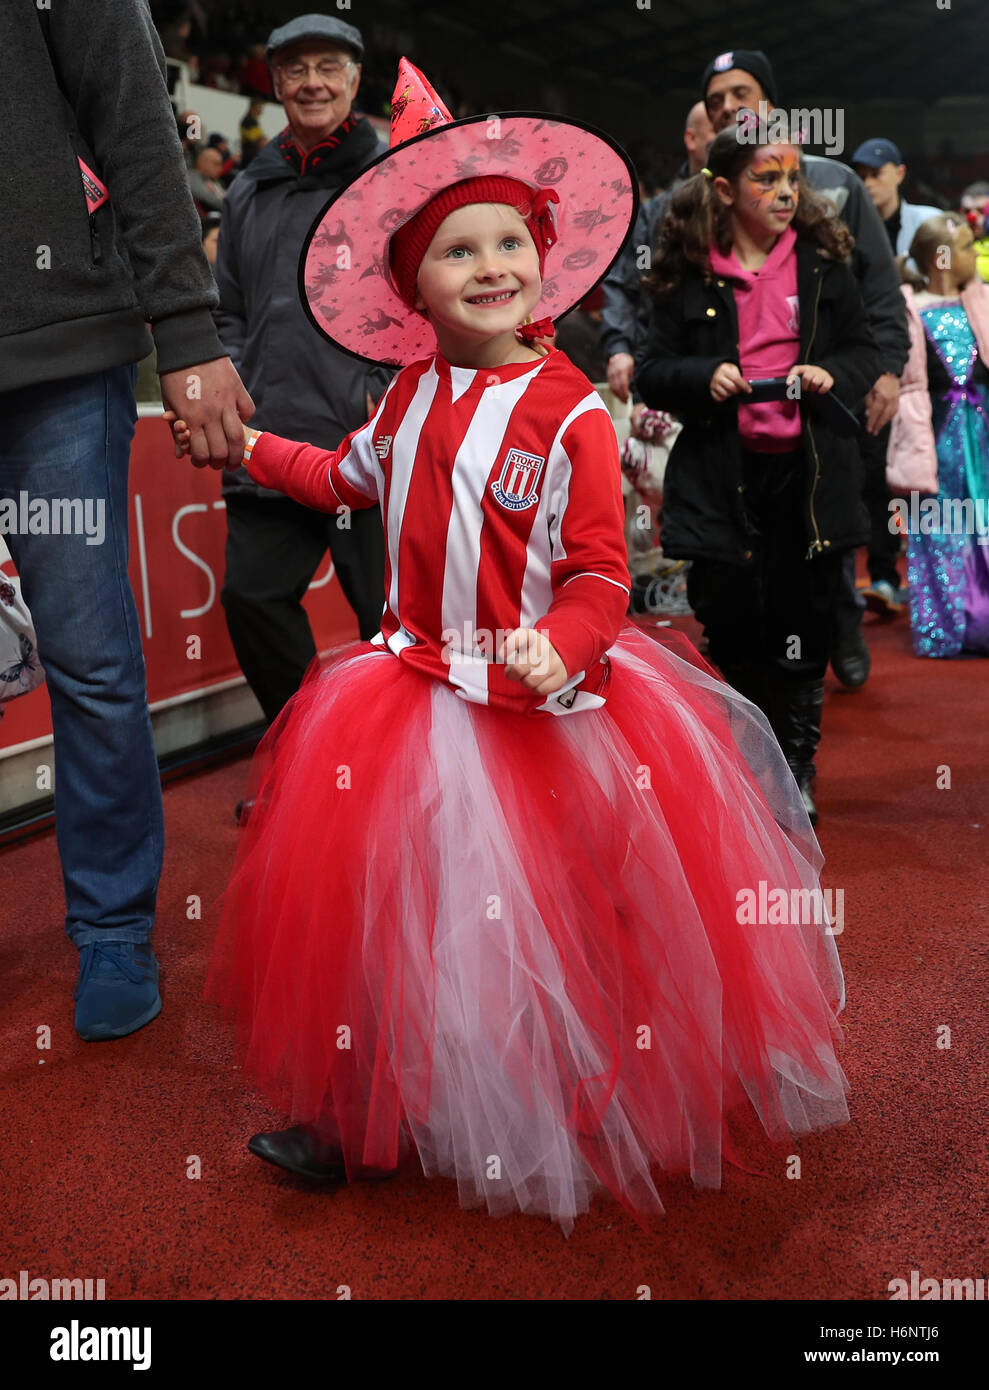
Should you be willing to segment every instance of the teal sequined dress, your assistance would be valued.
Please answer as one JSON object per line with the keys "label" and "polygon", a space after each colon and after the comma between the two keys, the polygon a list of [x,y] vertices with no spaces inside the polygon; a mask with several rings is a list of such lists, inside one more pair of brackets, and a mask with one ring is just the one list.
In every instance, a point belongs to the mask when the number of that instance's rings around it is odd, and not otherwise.
{"label": "teal sequined dress", "polygon": [[927,341],[929,382],[938,465],[937,507],[922,506],[920,530],[911,526],[907,539],[908,576],[913,644],[917,656],[951,657],[967,651],[989,655],[989,372],[981,359],[965,310],[957,300],[929,305],[919,310]]}

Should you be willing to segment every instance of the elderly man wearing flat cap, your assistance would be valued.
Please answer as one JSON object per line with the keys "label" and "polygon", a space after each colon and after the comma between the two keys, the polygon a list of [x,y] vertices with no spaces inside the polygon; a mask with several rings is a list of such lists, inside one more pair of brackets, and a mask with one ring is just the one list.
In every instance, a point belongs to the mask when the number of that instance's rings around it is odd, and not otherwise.
{"label": "elderly man wearing flat cap", "polygon": [[[352,109],[361,74],[363,42],[358,29],[334,17],[309,13],[273,31],[266,47],[275,91],[287,114],[288,126],[260,152],[230,187],[224,205],[215,273],[221,301],[218,322],[221,338],[253,396],[257,427],[330,450],[368,418],[369,402],[378,400],[391,375],[338,351],[315,330],[302,307],[298,286],[299,256],[308,231],[332,194],[352,180],[383,148],[371,123]],[[228,532],[223,604],[237,658],[270,723],[299,686],[316,646],[301,600],[327,549],[365,640],[377,634],[383,607],[383,533],[378,507],[335,517],[312,511],[272,490],[256,486],[243,467],[224,477]]]}

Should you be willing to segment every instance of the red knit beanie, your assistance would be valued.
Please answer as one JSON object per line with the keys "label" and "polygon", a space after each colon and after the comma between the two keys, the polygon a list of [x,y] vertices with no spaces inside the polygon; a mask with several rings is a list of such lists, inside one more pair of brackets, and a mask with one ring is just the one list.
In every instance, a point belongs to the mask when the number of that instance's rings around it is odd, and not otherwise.
{"label": "red knit beanie", "polygon": [[448,215],[460,207],[474,203],[498,203],[519,208],[536,245],[542,275],[546,253],[557,239],[555,215],[549,204],[559,203],[559,196],[554,189],[534,190],[524,182],[505,176],[490,175],[463,180],[444,189],[391,236],[389,252],[392,274],[397,292],[409,308],[414,307],[419,267],[439,226]]}

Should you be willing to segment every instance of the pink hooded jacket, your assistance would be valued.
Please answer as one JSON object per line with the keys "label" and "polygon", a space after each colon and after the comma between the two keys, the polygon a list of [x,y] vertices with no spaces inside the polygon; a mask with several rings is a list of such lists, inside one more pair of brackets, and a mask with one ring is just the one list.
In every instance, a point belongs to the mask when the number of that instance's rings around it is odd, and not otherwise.
{"label": "pink hooded jacket", "polygon": [[[909,357],[902,376],[899,408],[892,422],[887,457],[886,479],[893,492],[938,493],[937,461],[927,369],[926,338],[912,290],[907,286],[901,286],[905,297],[911,346]],[[976,277],[961,291],[961,302],[973,331],[982,360],[989,366],[989,286]]]}

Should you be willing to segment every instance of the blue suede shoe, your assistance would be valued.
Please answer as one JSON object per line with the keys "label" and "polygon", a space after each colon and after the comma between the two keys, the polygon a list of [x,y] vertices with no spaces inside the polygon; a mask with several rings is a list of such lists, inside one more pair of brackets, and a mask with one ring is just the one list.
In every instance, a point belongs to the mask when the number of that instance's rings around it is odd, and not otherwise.
{"label": "blue suede shoe", "polygon": [[75,1028],[81,1039],[90,1041],[120,1038],[136,1031],[156,1017],[162,1006],[158,985],[159,967],[150,945],[100,940],[83,947],[80,952],[80,971],[75,992]]}

